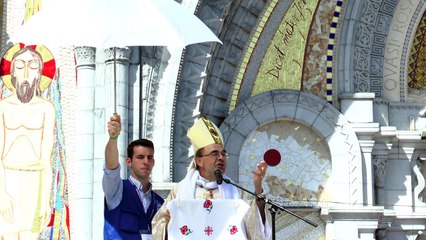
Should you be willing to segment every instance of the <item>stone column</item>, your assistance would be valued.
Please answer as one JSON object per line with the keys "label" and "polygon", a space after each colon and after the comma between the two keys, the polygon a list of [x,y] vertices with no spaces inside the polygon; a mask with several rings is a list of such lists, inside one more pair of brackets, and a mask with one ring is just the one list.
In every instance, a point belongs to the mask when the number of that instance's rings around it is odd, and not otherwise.
{"label": "stone column", "polygon": [[351,125],[356,133],[359,141],[360,146],[363,156],[363,172],[362,176],[358,176],[362,179],[363,187],[363,204],[371,207],[374,203],[374,167],[372,159],[372,153],[375,142],[374,137],[379,131],[379,127],[378,123],[353,123]]}
{"label": "stone column", "polygon": [[76,177],[74,179],[74,201],[70,202],[72,223],[71,227],[73,234],[72,239],[92,239],[93,203],[93,175],[94,143],[94,96],[95,68],[95,61],[96,49],[92,47],[76,47],[74,50],[76,58],[77,82],[77,114],[76,119],[77,156],[74,168]]}
{"label": "stone column", "polygon": [[[119,156],[119,160],[122,167],[121,170],[121,177],[127,178],[127,170],[125,162],[127,145],[131,139],[129,139],[129,126],[132,126],[132,122],[129,122],[129,66],[131,50],[130,48],[125,47],[123,48],[115,48],[115,55],[114,52],[114,48],[105,49],[106,58],[105,65],[105,79],[106,93],[105,97],[106,105],[106,114],[107,118],[114,113],[116,107],[117,113],[121,115],[122,127],[121,133],[118,139]],[[114,83],[116,86],[116,101],[114,101]],[[114,78],[114,64],[116,73]],[[115,62],[114,59],[114,54],[115,56]]]}
{"label": "stone column", "polygon": [[370,140],[360,140],[360,146],[363,154],[365,166],[365,175],[363,176],[364,194],[364,203],[368,206],[373,206],[374,204],[375,198],[374,200],[375,195],[374,188],[374,167],[372,159],[372,152],[374,144],[374,141]]}

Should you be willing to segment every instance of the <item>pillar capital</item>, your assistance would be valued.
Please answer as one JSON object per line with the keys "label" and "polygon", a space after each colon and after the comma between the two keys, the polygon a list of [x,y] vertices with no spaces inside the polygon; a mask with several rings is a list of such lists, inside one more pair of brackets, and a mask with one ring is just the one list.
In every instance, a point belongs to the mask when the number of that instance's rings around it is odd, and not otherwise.
{"label": "pillar capital", "polygon": [[74,48],[74,53],[76,57],[76,67],[78,68],[82,66],[95,66],[96,60],[96,48],[92,47],[84,46],[79,46]]}
{"label": "pillar capital", "polygon": [[[131,49],[127,47],[115,47],[116,52],[116,56],[115,58],[117,62],[127,62],[127,64],[130,60]],[[104,51],[106,55],[106,63],[111,62],[114,60],[114,48],[112,47],[104,50]]]}

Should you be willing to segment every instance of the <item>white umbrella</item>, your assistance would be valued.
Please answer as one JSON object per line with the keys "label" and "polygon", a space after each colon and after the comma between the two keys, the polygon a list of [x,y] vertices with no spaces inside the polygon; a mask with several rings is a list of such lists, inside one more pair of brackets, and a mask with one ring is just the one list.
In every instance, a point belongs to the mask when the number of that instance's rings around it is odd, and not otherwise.
{"label": "white umbrella", "polygon": [[[217,37],[203,22],[187,9],[173,0],[57,0],[44,3],[43,8],[16,30],[9,41],[13,43],[22,43],[29,45],[42,44],[46,46],[89,46],[103,48],[132,46],[171,46],[184,47],[191,44],[206,42],[221,42]],[[116,100],[116,65],[114,61],[114,101]],[[114,110],[116,113],[116,103],[114,102]]]}
{"label": "white umbrella", "polygon": [[184,47],[191,44],[203,42],[220,42],[216,35],[198,18],[191,12],[173,0],[58,0],[45,3],[40,11],[33,16],[14,33],[10,41],[15,43],[20,42],[30,45],[35,44],[42,44],[47,46],[70,45],[99,47],[103,48],[131,46],[173,46]]}

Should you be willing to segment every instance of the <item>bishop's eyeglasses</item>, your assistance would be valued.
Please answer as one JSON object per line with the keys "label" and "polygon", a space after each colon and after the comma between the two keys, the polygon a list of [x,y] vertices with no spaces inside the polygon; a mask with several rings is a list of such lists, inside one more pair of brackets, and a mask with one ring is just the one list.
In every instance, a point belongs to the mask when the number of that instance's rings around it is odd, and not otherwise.
{"label": "bishop's eyeglasses", "polygon": [[222,150],[224,151],[220,152],[216,150],[213,151],[207,154],[201,155],[200,156],[200,157],[209,156],[210,156],[217,159],[217,157],[218,159],[220,155],[225,158],[226,158],[230,155],[225,151],[227,150]]}

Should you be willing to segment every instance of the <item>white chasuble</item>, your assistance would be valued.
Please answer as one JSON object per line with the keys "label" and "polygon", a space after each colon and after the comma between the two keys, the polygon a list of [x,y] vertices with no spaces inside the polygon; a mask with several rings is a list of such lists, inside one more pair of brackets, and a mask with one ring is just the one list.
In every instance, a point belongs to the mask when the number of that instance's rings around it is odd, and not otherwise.
{"label": "white chasuble", "polygon": [[171,218],[168,227],[168,240],[186,239],[203,240],[213,239],[222,240],[246,240],[246,234],[243,226],[243,219],[249,209],[249,205],[241,199],[226,200],[222,199],[201,199],[185,200],[173,199],[167,206],[170,212]]}

